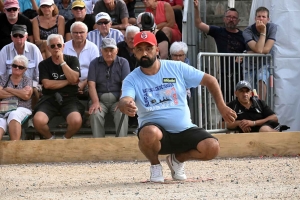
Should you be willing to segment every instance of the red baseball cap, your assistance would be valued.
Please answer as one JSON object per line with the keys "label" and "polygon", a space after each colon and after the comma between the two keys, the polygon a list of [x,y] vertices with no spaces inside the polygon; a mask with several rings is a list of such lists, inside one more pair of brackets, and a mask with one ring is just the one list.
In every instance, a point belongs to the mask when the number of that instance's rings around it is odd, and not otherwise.
{"label": "red baseball cap", "polygon": [[134,38],[134,47],[141,43],[145,42],[150,44],[154,46],[157,46],[157,41],[155,35],[149,31],[144,31],[137,33]]}

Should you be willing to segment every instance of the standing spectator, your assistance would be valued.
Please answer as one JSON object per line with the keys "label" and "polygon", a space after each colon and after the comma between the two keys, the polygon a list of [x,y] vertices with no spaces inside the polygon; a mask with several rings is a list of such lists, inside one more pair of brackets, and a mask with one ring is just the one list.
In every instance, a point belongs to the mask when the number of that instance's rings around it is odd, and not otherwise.
{"label": "standing spectator", "polygon": [[[102,41],[102,45],[101,50],[102,56],[99,57],[93,60],[90,65],[88,75],[88,81],[89,89],[91,100],[91,104],[89,110],[90,117],[92,130],[94,137],[105,137],[105,130],[104,126],[105,122],[105,116],[108,112],[111,113],[114,119],[114,123],[116,128],[116,132],[119,125],[122,114],[118,108],[119,99],[121,95],[121,91],[122,83],[124,79],[130,72],[128,61],[124,58],[116,56],[118,51],[115,40],[112,38],[104,38]],[[127,136],[128,130],[128,118],[129,117],[125,116],[119,135],[119,136],[123,137]]]}
{"label": "standing spectator", "polygon": [[[237,26],[240,20],[238,11],[234,8],[231,8],[226,11],[223,20],[225,27],[221,27],[212,25],[208,25],[203,22],[200,17],[199,9],[198,4],[198,0],[194,0],[194,10],[195,26],[205,33],[213,37],[216,43],[218,52],[221,53],[243,53],[246,48],[243,36],[242,31],[237,28]],[[221,67],[220,74],[221,72],[221,78],[220,83],[224,98],[226,102],[230,102],[234,94],[235,90],[234,86],[238,81],[243,79],[242,73],[237,73],[239,70],[242,72],[242,67],[238,69],[240,61],[241,62],[243,61],[237,58],[230,60],[228,59],[224,62],[221,56],[221,66],[227,66],[225,67]],[[232,83],[230,88],[228,82]],[[229,63],[231,64],[229,67]]]}
{"label": "standing spectator", "polygon": [[95,17],[91,14],[87,14],[86,11],[85,2],[81,0],[74,0],[72,4],[72,12],[74,16],[74,18],[73,19],[68,21],[65,26],[65,41],[67,41],[71,40],[70,28],[72,24],[76,21],[80,21],[86,24],[88,28],[88,32],[89,32],[95,29]]}
{"label": "standing spectator", "polygon": [[56,137],[50,133],[48,124],[51,119],[59,113],[64,117],[68,125],[67,130],[63,138],[68,139],[72,137],[81,127],[82,123],[82,116],[85,110],[84,105],[81,104],[77,97],[78,91],[78,85],[80,74],[80,65],[76,56],[63,55],[64,44],[62,35],[57,34],[50,34],[47,39],[47,47],[52,56],[39,63],[39,80],[43,87],[42,91],[43,95],[35,108],[34,113],[33,122],[35,129],[47,139],[53,139]]}
{"label": "standing spectator", "polygon": [[[264,7],[258,7],[256,11],[255,17],[256,23],[249,26],[244,30],[243,34],[246,44],[247,52],[251,52],[263,54],[270,54],[274,55],[274,44],[276,40],[277,25],[269,22],[270,18],[269,17],[269,10]],[[259,84],[259,95],[262,100],[266,99],[267,90],[267,86],[269,75],[269,66],[265,58],[262,63],[260,62],[256,64],[255,60],[253,64],[251,60],[249,62],[252,68],[249,66],[245,66],[245,80],[249,81],[252,85],[256,85],[256,80]],[[245,61],[246,65],[249,63]],[[258,80],[256,79],[258,73]],[[254,83],[251,82],[254,80]]]}
{"label": "standing spectator", "polygon": [[110,16],[112,23],[112,28],[120,30],[123,32],[125,32],[126,28],[129,24],[128,23],[128,19],[129,17],[127,8],[125,2],[122,0],[99,0],[95,5],[94,7],[93,14],[96,15],[101,12],[105,12],[106,13]]}
{"label": "standing spectator", "polygon": [[150,162],[150,181],[155,182],[164,182],[163,172],[158,155],[171,154],[166,157],[166,161],[171,171],[172,178],[175,180],[185,180],[184,162],[190,160],[210,160],[215,158],[218,154],[220,149],[218,140],[202,128],[197,127],[191,120],[185,92],[186,88],[195,87],[199,85],[206,86],[211,93],[221,114],[226,122],[234,122],[237,114],[225,104],[217,80],[212,76],[194,68],[182,62],[157,59],[158,50],[155,36],[150,32],[145,31],[135,35],[134,42],[134,52],[140,67],[136,69],[127,76],[123,82],[122,89],[122,95],[119,103],[119,107],[122,112],[129,116],[134,116],[137,112],[139,123],[138,135],[139,141],[139,147],[141,151]]}
{"label": "standing spectator", "polygon": [[135,9],[136,0],[124,0],[124,1],[126,4],[127,9],[129,17],[128,22],[128,23],[132,25],[136,25]]}
{"label": "standing spectator", "polygon": [[12,42],[11,38],[11,34],[12,26],[15,24],[26,25],[28,32],[28,40],[33,43],[32,25],[30,20],[26,17],[19,13],[19,5],[18,0],[6,0],[4,3],[4,13],[0,13],[0,20],[1,24],[0,29],[0,50],[6,45]]}
{"label": "standing spectator", "polygon": [[20,12],[22,12],[22,13],[27,10],[29,9],[31,10],[35,10],[37,13],[40,4],[40,0],[18,0],[19,2],[20,8]]}
{"label": "standing spectator", "polygon": [[28,59],[23,55],[18,55],[13,58],[12,67],[12,74],[10,75],[5,74],[0,76],[0,98],[3,100],[18,100],[18,106],[16,110],[12,111],[6,113],[0,117],[0,141],[3,135],[7,130],[7,125],[9,132],[11,140],[20,140],[21,136],[21,125],[22,121],[32,114],[31,107],[32,83],[31,79],[24,74],[27,69],[28,65]]}
{"label": "standing spectator", "polygon": [[32,20],[33,30],[34,39],[35,43],[39,48],[42,54],[44,59],[50,57],[51,55],[47,48],[47,42],[46,44],[47,37],[51,34],[57,34],[64,35],[64,33],[65,21],[63,16],[59,15],[57,6],[55,5],[53,0],[41,0],[40,4],[40,8],[38,10],[38,16],[36,17]]}
{"label": "standing spectator", "polygon": [[59,11],[59,15],[63,16],[65,20],[65,24],[66,23],[70,20],[74,18],[74,16],[73,16],[71,8],[72,8],[72,1],[70,0],[61,0],[56,4],[57,6]]}
{"label": "standing spectator", "polygon": [[[97,29],[92,31],[88,33],[87,39],[89,40],[98,46],[99,50],[101,47],[103,38],[112,38],[118,43],[122,41],[124,41],[124,36],[121,31],[117,30],[118,29],[111,28],[112,24],[111,18],[110,17],[107,13],[101,12],[97,14],[95,18],[96,24]],[[100,50],[100,54],[101,56],[101,52]]]}

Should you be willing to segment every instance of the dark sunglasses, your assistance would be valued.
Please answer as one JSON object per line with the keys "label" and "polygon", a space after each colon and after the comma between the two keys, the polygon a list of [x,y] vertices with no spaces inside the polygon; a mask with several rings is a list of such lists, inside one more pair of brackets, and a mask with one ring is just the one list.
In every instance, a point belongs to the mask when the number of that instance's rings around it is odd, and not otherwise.
{"label": "dark sunglasses", "polygon": [[106,21],[104,22],[97,22],[97,25],[104,25],[102,24],[108,25],[106,24],[110,23],[110,21]]}
{"label": "dark sunglasses", "polygon": [[20,38],[24,38],[24,35],[20,34],[13,34],[14,39],[15,38],[19,37]]}
{"label": "dark sunglasses", "polygon": [[58,48],[62,48],[62,44],[54,44],[50,45],[50,48],[53,49],[56,47]]}
{"label": "dark sunglasses", "polygon": [[49,8],[53,5],[42,5],[39,7],[44,8]]}
{"label": "dark sunglasses", "polygon": [[73,7],[75,8],[71,8],[74,10],[82,10],[86,7]]}
{"label": "dark sunglasses", "polygon": [[16,65],[17,64],[12,64],[13,69],[14,68],[17,68],[21,70],[23,70],[27,67]]}
{"label": "dark sunglasses", "polygon": [[18,8],[14,7],[12,8],[8,8],[5,10],[9,12],[14,11],[14,12],[18,10]]}

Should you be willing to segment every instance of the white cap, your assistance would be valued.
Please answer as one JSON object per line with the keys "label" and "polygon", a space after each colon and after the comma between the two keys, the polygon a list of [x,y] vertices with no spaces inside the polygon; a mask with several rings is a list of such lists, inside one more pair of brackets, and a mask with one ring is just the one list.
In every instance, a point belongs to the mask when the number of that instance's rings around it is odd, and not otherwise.
{"label": "white cap", "polygon": [[49,5],[50,6],[54,4],[54,1],[52,0],[40,0],[40,6],[45,5]]}
{"label": "white cap", "polygon": [[111,21],[111,17],[109,16],[110,15],[104,12],[101,12],[99,13],[95,16],[95,20],[96,24],[99,20],[103,19],[107,19],[105,20]]}

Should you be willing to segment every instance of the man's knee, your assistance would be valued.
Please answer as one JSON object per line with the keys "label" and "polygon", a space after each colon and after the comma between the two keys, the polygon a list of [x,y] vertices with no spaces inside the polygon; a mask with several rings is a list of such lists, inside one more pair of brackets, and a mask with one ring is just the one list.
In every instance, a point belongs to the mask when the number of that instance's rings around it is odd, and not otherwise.
{"label": "man's knee", "polygon": [[152,125],[149,125],[144,127],[139,131],[138,135],[140,140],[142,140],[146,142],[161,140],[162,136],[162,133],[160,129],[156,126]]}
{"label": "man's knee", "polygon": [[38,126],[47,124],[49,120],[47,115],[44,113],[40,111],[38,111],[33,117],[33,122],[34,126]]}
{"label": "man's knee", "polygon": [[265,125],[266,126],[262,126],[259,130],[259,132],[278,132],[278,131],[274,129],[269,126]]}
{"label": "man's knee", "polygon": [[200,143],[199,141],[197,148],[199,152],[203,154],[203,160],[209,160],[213,159],[218,155],[220,148],[219,143],[216,139],[212,138],[208,138],[204,140],[203,139]]}

